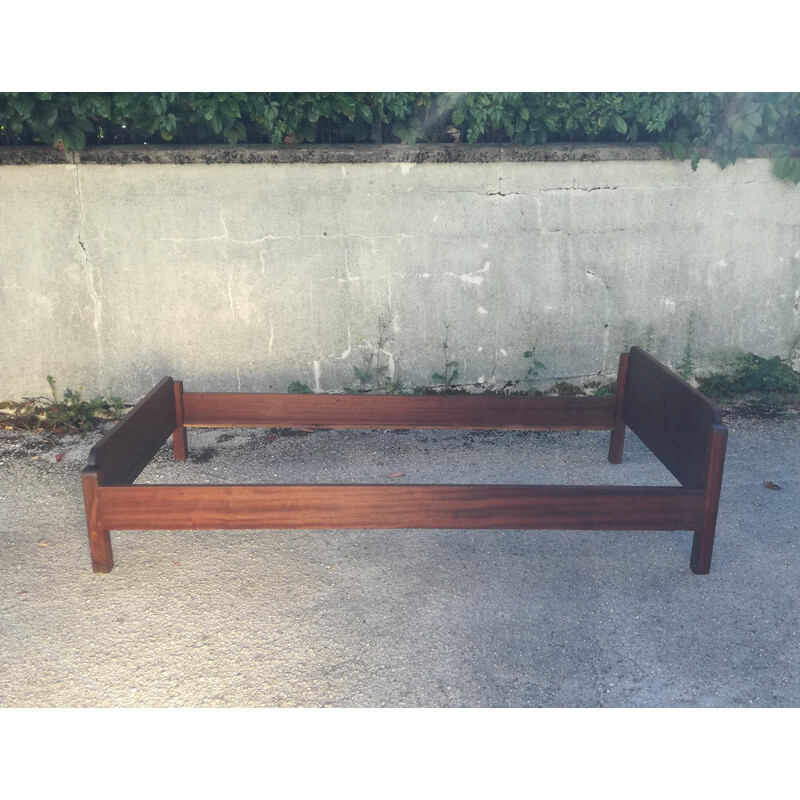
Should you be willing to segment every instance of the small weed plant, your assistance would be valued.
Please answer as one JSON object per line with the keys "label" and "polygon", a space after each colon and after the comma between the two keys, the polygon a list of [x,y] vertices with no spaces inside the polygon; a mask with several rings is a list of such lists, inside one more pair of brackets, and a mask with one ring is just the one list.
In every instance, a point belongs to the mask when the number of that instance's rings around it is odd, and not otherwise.
{"label": "small weed plant", "polygon": [[445,393],[452,389],[459,376],[457,368],[458,361],[448,359],[448,349],[449,327],[447,331],[443,344],[444,358],[444,365],[443,372],[434,372],[431,377],[434,382],[443,386]]}
{"label": "small weed plant", "polygon": [[355,376],[359,383],[359,391],[366,392],[372,389],[382,389],[388,379],[387,375],[389,368],[389,364],[380,364],[382,345],[380,339],[376,346],[369,349],[364,355],[360,366],[354,364],[353,371]]}
{"label": "small weed plant", "polygon": [[122,415],[122,400],[118,397],[113,397],[106,399],[99,397],[84,399],[80,392],[81,386],[77,392],[67,388],[60,399],[57,395],[55,381],[52,376],[48,375],[47,380],[51,390],[53,401],[45,410],[45,422],[55,430],[74,431],[90,429],[96,420],[110,416],[114,419],[119,419]]}
{"label": "small weed plant", "polygon": [[82,386],[76,391],[67,388],[60,398],[57,393],[55,379],[48,374],[47,381],[51,390],[52,398],[37,398],[27,399],[5,410],[7,417],[7,427],[35,431],[44,431],[57,434],[80,432],[92,429],[96,422],[103,419],[120,419],[123,413],[123,404],[120,397],[105,398],[95,397],[86,400],[81,393]]}
{"label": "small weed plant", "polygon": [[584,383],[584,390],[594,397],[614,397],[616,394],[616,380],[612,383],[604,383],[598,380],[592,380]]}
{"label": "small weed plant", "polygon": [[390,394],[396,394],[401,392],[403,387],[398,375],[396,363],[392,371],[389,361],[383,362],[383,356],[387,354],[386,348],[393,341],[389,328],[392,319],[378,318],[378,336],[374,345],[369,345],[365,342],[362,348],[362,364],[353,366],[353,372],[359,384],[358,391],[363,393],[371,391],[384,392]]}
{"label": "small weed plant", "polygon": [[536,348],[534,344],[531,349],[524,352],[523,357],[528,360],[528,368],[522,382],[528,385],[528,393],[534,392],[534,384],[539,375],[539,370],[546,368],[543,363],[536,359]]}

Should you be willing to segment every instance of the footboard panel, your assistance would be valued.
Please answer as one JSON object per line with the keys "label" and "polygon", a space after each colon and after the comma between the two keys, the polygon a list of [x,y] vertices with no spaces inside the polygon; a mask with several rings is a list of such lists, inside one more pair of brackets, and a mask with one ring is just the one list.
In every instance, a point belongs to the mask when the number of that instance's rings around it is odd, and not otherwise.
{"label": "footboard panel", "polygon": [[713,430],[721,427],[721,412],[718,407],[674,373],[640,348],[632,347],[629,356],[623,410],[624,422],[644,443],[676,478],[686,488],[705,488],[707,484]]}

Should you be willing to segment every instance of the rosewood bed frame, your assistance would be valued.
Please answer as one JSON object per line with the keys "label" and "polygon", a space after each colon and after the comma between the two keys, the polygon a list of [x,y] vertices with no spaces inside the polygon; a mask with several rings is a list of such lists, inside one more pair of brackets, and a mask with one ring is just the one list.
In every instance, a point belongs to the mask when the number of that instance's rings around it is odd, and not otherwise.
{"label": "rosewood bed frame", "polygon": [[[635,347],[620,356],[616,397],[304,395],[183,392],[182,383],[166,376],[90,451],[82,480],[93,570],[105,573],[114,568],[109,530],[242,529],[360,529],[364,528],[549,529],[694,531],[690,567],[698,575],[710,570],[727,439],[719,408],[643,350]],[[186,427],[220,427],[418,429],[611,430],[608,461],[620,464],[627,425],[677,479],[681,486],[604,486],[449,484],[323,484],[154,485],[132,483],[171,435],[175,460],[187,459]]]}

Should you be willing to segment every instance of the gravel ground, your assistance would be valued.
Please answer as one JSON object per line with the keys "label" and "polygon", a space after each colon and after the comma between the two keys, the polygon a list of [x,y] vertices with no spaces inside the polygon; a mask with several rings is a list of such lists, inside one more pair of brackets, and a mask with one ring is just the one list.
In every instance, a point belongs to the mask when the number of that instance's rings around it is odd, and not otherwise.
{"label": "gravel ground", "polygon": [[[0,437],[0,706],[13,707],[793,707],[800,705],[800,567],[798,541],[800,426],[797,416],[783,421],[728,419],[730,438],[712,574],[698,577],[688,569],[691,533],[515,531],[112,531],[116,568],[106,576],[91,572],[79,475],[100,432],[58,439],[6,431]],[[630,432],[622,466],[607,464],[608,433],[580,433],[194,430],[189,433],[190,461],[173,463],[169,444],[160,451],[139,482],[444,482],[675,484],[673,479]]]}

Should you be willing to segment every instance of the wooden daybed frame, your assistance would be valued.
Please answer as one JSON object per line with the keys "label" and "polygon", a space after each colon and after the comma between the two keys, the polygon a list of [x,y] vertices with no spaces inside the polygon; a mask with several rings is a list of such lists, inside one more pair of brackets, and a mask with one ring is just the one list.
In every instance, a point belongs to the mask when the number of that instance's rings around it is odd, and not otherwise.
{"label": "wooden daybed frame", "polygon": [[[705,575],[710,569],[728,432],[717,406],[644,351],[635,347],[620,357],[616,397],[303,395],[183,392],[182,383],[166,376],[91,451],[82,478],[92,564],[95,572],[108,572],[114,567],[109,530],[242,529],[360,529],[364,528],[549,529],[694,531],[690,568]],[[324,484],[153,485],[132,483],[171,434],[175,459],[186,460],[186,427],[215,427],[428,429],[610,430],[609,462],[621,463],[626,425],[632,430],[678,480],[681,486],[603,486],[443,484]]]}

